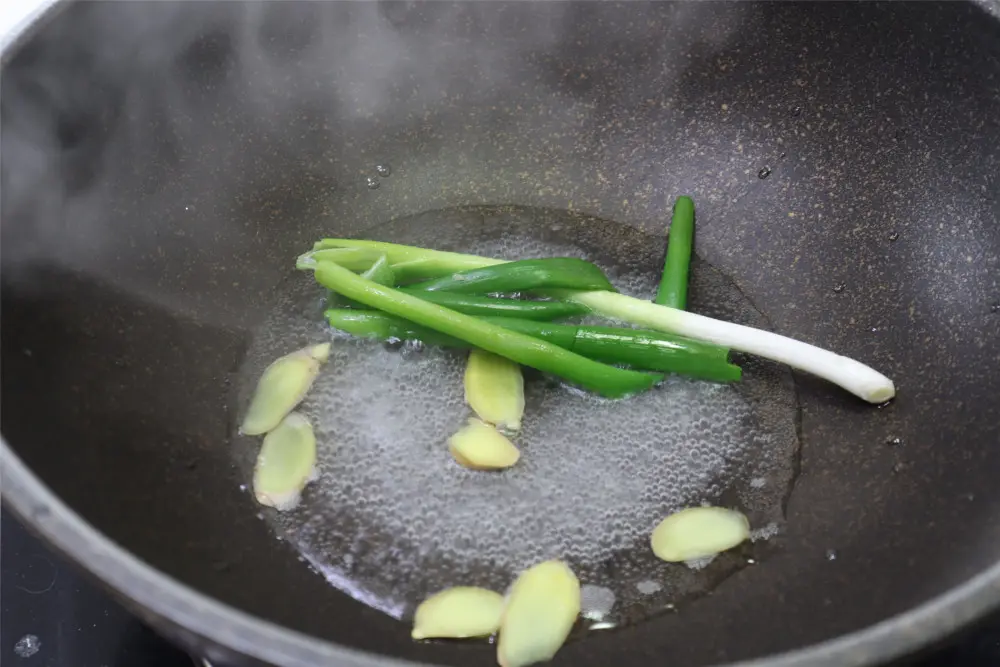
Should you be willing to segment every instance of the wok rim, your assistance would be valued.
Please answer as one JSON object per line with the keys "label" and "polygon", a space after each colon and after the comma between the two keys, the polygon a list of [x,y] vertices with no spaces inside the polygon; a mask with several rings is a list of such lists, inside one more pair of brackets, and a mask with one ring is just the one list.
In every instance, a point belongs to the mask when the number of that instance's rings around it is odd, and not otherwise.
{"label": "wok rim", "polygon": [[[69,507],[31,471],[0,435],[0,498],[19,519],[61,553],[123,599],[133,612],[155,624],[171,626],[199,639],[207,647],[220,646],[235,653],[282,667],[312,667],[335,664],[344,667],[430,667],[434,666],[353,649],[295,631],[239,610],[196,590],[143,561],[108,538]],[[713,667],[849,667],[878,664],[911,654],[941,640],[1000,607],[1000,560],[962,583],[906,611],[851,633],[782,653],[731,663],[717,663]],[[13,51],[49,20],[72,3],[68,0],[36,0],[22,4],[24,13],[0,39],[0,63],[4,64]],[[974,0],[974,4],[989,7],[989,0]]]}
{"label": "wok rim", "polygon": [[[336,664],[346,667],[413,667],[424,664],[356,650],[285,628],[203,594],[146,563],[105,536],[60,500],[24,463],[7,444],[6,439],[0,438],[0,495],[18,517],[62,553],[127,600],[134,611],[145,612],[147,619],[184,630],[209,645],[218,645],[238,654],[283,667],[311,667]],[[731,663],[721,663],[716,667],[840,667],[878,664],[913,653],[949,635],[1000,605],[1000,561],[967,581],[907,611],[867,627],[829,640],[775,655]]]}

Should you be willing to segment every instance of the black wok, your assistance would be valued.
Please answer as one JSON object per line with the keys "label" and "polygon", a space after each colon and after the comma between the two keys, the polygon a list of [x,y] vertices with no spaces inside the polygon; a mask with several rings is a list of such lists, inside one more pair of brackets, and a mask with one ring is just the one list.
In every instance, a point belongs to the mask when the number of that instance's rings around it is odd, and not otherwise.
{"label": "black wok", "polygon": [[[80,3],[53,9],[5,54],[2,85],[2,498],[22,519],[168,635],[214,660],[282,665],[494,664],[489,644],[411,643],[406,625],[343,594],[300,560],[295,538],[279,541],[246,490],[247,468],[234,452],[233,421],[242,400],[232,381],[291,278],[295,256],[320,236],[385,235],[365,229],[423,213],[440,225],[439,248],[457,242],[456,229],[528,226],[547,216],[587,216],[590,247],[642,272],[655,270],[672,197],[688,192],[699,205],[693,310],[714,308],[698,281],[723,279],[756,323],[865,361],[895,379],[899,398],[878,409],[812,377],[763,364],[761,371],[791,395],[795,446],[788,463],[795,484],[780,504],[781,534],[738,552],[742,560],[661,613],[614,630],[580,633],[558,653],[555,664],[856,665],[888,662],[944,637],[1000,603],[1000,20],[985,6],[962,3],[273,3]],[[392,164],[390,178],[376,176],[378,164]]]}

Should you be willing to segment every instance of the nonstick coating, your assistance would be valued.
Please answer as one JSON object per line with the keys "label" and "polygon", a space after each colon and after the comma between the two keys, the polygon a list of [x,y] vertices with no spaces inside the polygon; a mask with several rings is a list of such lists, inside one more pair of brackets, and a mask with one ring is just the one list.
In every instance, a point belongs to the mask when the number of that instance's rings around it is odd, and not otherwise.
{"label": "nonstick coating", "polygon": [[[871,363],[895,379],[900,397],[880,410],[800,374],[802,470],[787,506],[787,530],[761,565],[744,569],[680,612],[566,645],[555,664],[718,664],[794,650],[864,628],[933,599],[988,568],[1000,558],[1000,224],[1000,23],[977,5],[957,3],[739,3],[557,3],[381,4],[93,3],[61,10],[5,63],[2,87],[2,432],[14,453],[64,502],[114,542],[178,581],[249,614],[346,647],[428,663],[493,664],[489,645],[414,645],[406,627],[339,594],[312,573],[260,521],[227,452],[229,380],[296,253],[320,235],[348,235],[396,217],[465,204],[513,204],[578,210],[659,233],[674,195],[690,193],[698,204],[698,252],[734,280],[778,330]],[[291,664],[326,655],[330,664],[375,664],[288,634],[273,642],[206,604],[180,609],[173,594],[80,532],[6,452],[5,499],[55,542],[107,579],[175,637]],[[795,664],[857,664],[919,646],[1000,599],[1000,582],[988,576],[916,621],[911,615],[850,641],[791,658]],[[385,161],[394,173],[371,191],[365,181]]]}

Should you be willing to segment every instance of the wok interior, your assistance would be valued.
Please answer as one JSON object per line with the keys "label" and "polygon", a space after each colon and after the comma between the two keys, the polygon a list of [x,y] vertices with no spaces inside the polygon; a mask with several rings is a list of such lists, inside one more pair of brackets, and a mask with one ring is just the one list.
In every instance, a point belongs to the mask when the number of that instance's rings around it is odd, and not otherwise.
{"label": "wok interior", "polygon": [[[523,370],[525,412],[513,441],[524,456],[513,469],[499,475],[468,471],[455,463],[444,442],[470,418],[463,378],[469,352],[435,346],[351,340],[336,336],[326,363],[298,410],[311,421],[317,440],[317,476],[294,512],[265,512],[262,517],[334,586],[397,618],[409,616],[430,594],[460,583],[504,592],[518,572],[552,557],[567,561],[583,585],[580,633],[595,625],[603,632],[686,603],[762,554],[759,548],[735,549],[691,568],[671,566],[657,560],[650,548],[650,531],[668,512],[704,502],[739,507],[754,527],[757,540],[781,530],[784,503],[796,473],[798,406],[792,374],[780,365],[742,358],[743,377],[739,383],[717,384],[675,377],[626,401],[611,401],[564,386],[530,369]],[[552,256],[584,257],[602,267],[615,286],[642,299],[652,298],[663,267],[662,239],[614,222],[547,209],[470,206],[406,216],[364,232],[366,237],[509,258]],[[238,421],[264,369],[282,353],[331,337],[321,313],[325,296],[310,274],[296,273],[276,288],[282,302],[256,329],[236,378]],[[692,306],[706,315],[764,328],[770,324],[723,274],[696,258],[689,288]],[[236,437],[229,448],[248,480],[261,448],[260,438]]]}
{"label": "wok interior", "polygon": [[[939,594],[996,560],[1000,535],[997,312],[1000,146],[1000,27],[977,6],[956,3],[883,5],[710,3],[350,4],[111,3],[72,6],[55,17],[6,64],[2,86],[3,136],[3,434],[12,447],[62,498],[108,536],[169,575],[241,609],[317,637],[370,651],[443,664],[490,663],[490,645],[412,644],[405,626],[329,588],[260,519],[229,453],[231,378],[297,253],[319,236],[348,235],[401,216],[468,204],[514,204],[576,210],[659,233],[674,195],[691,193],[698,205],[697,253],[731,277],[777,330],[870,362],[897,382],[899,398],[878,410],[815,380],[796,375],[801,410],[801,472],[787,505],[786,532],[769,545],[760,565],[742,570],[678,613],[571,643],[557,656],[559,664],[605,664],[611,659],[710,664],[795,648],[869,625]],[[394,172],[372,191],[366,181],[385,162]]]}

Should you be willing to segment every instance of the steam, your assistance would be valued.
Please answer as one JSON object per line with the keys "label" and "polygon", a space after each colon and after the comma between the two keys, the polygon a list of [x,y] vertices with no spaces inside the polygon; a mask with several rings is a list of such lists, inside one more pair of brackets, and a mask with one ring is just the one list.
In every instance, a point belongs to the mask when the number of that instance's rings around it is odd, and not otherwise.
{"label": "steam", "polygon": [[[592,133],[600,104],[567,86],[547,64],[582,58],[591,70],[605,60],[650,44],[663,44],[641,54],[655,63],[655,85],[662,91],[670,86],[691,55],[670,45],[675,37],[700,30],[699,48],[720,49],[738,26],[714,21],[713,3],[681,3],[672,7],[670,30],[640,21],[616,38],[601,31],[602,22],[630,9],[606,3],[225,3],[87,3],[64,10],[6,66],[2,82],[2,248],[5,280],[30,275],[32,266],[55,264],[94,275],[173,307],[187,301],[181,291],[203,285],[161,284],[156,273],[174,271],[177,236],[190,246],[189,262],[212,262],[222,243],[236,256],[260,258],[266,245],[297,236],[294,218],[254,227],[249,222],[259,188],[288,189],[288,208],[305,207],[311,215],[361,217],[350,190],[337,188],[357,178],[362,162],[402,135],[420,137],[420,124],[443,117],[472,133],[496,130],[488,109],[506,99],[523,98],[529,88],[533,107],[548,110],[525,121],[555,132]],[[330,183],[328,201],[295,201],[296,183]],[[490,167],[467,155],[458,158],[472,163],[470,181],[491,181]],[[630,89],[624,81],[616,104],[637,105],[648,91]],[[598,162],[623,146],[602,144],[579,160]],[[596,27],[580,35],[581,13]],[[430,136],[430,151],[451,137]],[[149,258],[145,271],[136,268],[138,258]],[[429,173],[451,167],[429,165]]]}
{"label": "steam", "polygon": [[[75,6],[61,12],[13,58],[9,58],[3,73],[0,107],[2,126],[0,175],[3,198],[3,258],[6,269],[19,269],[43,260],[87,265],[101,261],[117,236],[107,221],[106,207],[116,185],[105,168],[105,157],[128,157],[130,140],[139,135],[150,119],[142,99],[132,93],[145,78],[162,76],[205,23],[217,19],[218,9],[211,4],[117,3],[105,5]],[[169,76],[162,80],[169,87],[173,85]]]}

